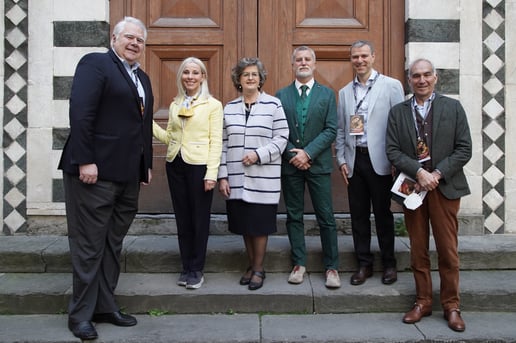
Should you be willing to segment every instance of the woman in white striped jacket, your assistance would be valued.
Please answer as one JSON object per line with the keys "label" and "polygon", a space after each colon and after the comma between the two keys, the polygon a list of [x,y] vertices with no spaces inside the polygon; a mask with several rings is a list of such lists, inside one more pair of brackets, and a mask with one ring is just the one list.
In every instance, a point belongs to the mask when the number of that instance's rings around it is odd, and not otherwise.
{"label": "woman in white striped jacket", "polygon": [[257,58],[242,58],[232,70],[232,80],[235,87],[242,95],[226,104],[224,111],[223,138],[223,150],[218,174],[219,190],[226,199],[229,231],[242,235],[249,261],[249,267],[240,280],[240,285],[247,285],[251,291],[262,287],[265,276],[263,262],[265,257],[268,235],[276,232],[276,217],[281,188],[281,156],[287,144],[289,129],[280,100],[261,91],[266,78],[266,71],[261,61]]}

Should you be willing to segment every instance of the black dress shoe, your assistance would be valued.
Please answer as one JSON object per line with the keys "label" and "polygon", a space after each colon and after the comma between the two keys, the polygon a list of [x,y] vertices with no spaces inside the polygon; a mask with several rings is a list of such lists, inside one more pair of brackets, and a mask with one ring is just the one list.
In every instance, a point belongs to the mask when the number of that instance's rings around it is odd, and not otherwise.
{"label": "black dress shoe", "polygon": [[83,321],[76,323],[69,321],[68,323],[68,327],[75,337],[77,337],[83,340],[92,340],[97,338],[98,336],[97,332],[94,327],[90,321]]}
{"label": "black dress shoe", "polygon": [[94,314],[92,320],[93,321],[99,323],[109,323],[113,324],[117,326],[133,326],[137,324],[136,318],[130,315],[121,313],[120,311],[116,311],[118,312],[108,313]]}
{"label": "black dress shoe", "polygon": [[263,286],[263,282],[266,276],[265,273],[265,271],[253,271],[252,277],[253,276],[255,276],[261,279],[260,280],[259,282],[253,282],[251,277],[251,279],[247,289],[251,290],[256,290],[262,287]]}
{"label": "black dress shoe", "polygon": [[357,272],[353,274],[350,280],[350,284],[353,285],[359,285],[363,284],[366,280],[367,278],[371,277],[373,273],[372,266],[361,266]]}
{"label": "black dress shoe", "polygon": [[250,277],[247,277],[247,274],[251,271],[252,271],[252,267],[250,266],[249,266],[246,271],[246,272],[240,279],[239,284],[242,285],[249,285],[250,282],[252,277],[252,273]]}
{"label": "black dress shoe", "polygon": [[396,268],[392,267],[390,267],[384,269],[382,279],[382,283],[388,285],[393,283],[397,281],[397,272]]}

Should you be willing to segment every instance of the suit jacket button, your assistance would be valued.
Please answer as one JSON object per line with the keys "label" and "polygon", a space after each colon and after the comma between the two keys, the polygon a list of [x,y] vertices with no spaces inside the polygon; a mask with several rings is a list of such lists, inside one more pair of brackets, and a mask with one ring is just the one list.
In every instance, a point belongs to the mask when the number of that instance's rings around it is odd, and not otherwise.
{"label": "suit jacket button", "polygon": [[296,143],[299,143],[300,142],[298,138],[296,141]]}

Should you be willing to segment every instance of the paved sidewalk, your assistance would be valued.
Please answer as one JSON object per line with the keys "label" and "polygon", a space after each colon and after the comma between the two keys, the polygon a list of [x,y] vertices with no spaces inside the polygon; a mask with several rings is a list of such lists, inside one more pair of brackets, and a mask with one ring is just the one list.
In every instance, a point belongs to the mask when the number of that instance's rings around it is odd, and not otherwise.
{"label": "paved sidewalk", "polygon": [[[190,315],[165,315],[156,317],[145,315],[136,316],[139,322],[136,327],[122,328],[106,324],[96,325],[100,337],[94,342],[103,343],[173,343],[227,343],[236,342],[241,343],[254,342],[258,343],[291,342],[329,343],[334,342],[471,342],[516,342],[516,313],[500,312],[481,312],[462,313],[466,323],[466,332],[457,333],[449,329],[440,312],[435,312],[432,316],[424,318],[420,323],[409,325],[401,323],[402,313],[383,313],[300,315],[214,314]],[[11,316],[0,316],[0,342],[5,343],[23,342],[28,343],[58,343],[81,342],[68,331],[66,325],[67,315],[45,315]]]}

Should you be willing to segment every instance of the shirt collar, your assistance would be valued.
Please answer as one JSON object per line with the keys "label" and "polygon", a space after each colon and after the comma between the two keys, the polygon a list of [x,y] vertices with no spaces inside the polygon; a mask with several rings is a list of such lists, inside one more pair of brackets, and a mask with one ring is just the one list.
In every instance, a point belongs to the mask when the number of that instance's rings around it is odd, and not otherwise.
{"label": "shirt collar", "polygon": [[[308,90],[309,92],[312,89],[315,82],[314,78],[313,78],[308,82],[304,84],[307,85],[309,87]],[[300,90],[299,89],[303,84],[296,79],[295,82],[296,89]]]}
{"label": "shirt collar", "polygon": [[435,92],[433,92],[429,98],[425,100],[423,105],[421,106],[420,106],[417,104],[415,96],[413,96],[412,102],[414,107],[428,107],[435,98]]}
{"label": "shirt collar", "polygon": [[140,63],[139,62],[135,62],[132,66],[124,59],[120,57],[114,49],[112,49],[112,50],[119,60],[121,61],[125,68],[128,72],[132,72],[136,70],[140,67]]}

